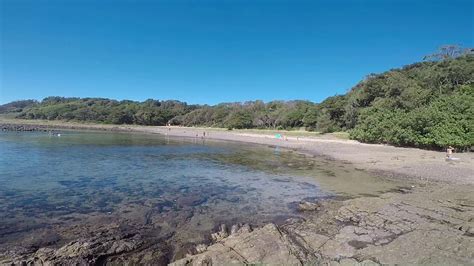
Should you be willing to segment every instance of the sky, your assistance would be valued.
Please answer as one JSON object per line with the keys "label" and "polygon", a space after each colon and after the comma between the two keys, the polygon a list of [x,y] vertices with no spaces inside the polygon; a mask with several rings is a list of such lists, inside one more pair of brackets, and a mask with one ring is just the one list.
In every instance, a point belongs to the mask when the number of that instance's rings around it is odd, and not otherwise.
{"label": "sky", "polygon": [[48,96],[83,97],[101,97],[117,99],[144,100],[150,98],[163,100],[175,99],[194,104],[210,104],[261,99],[265,101],[302,99],[319,102],[330,96],[344,93],[370,73],[378,73],[422,60],[423,56],[435,52],[441,45],[456,44],[474,48],[474,1],[468,0],[399,0],[331,0],[318,1],[278,0],[165,1],[131,0],[0,0],[0,104],[20,99],[41,99]]}

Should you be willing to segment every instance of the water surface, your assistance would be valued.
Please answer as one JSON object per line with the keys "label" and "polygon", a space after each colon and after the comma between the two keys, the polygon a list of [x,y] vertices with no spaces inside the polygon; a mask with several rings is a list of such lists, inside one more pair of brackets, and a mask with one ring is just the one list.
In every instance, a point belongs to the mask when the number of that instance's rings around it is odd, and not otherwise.
{"label": "water surface", "polygon": [[83,230],[92,232],[104,224],[121,221],[126,224],[157,231],[160,236],[168,234],[179,244],[204,241],[212,230],[221,223],[248,223],[259,225],[269,222],[280,222],[289,217],[299,216],[294,203],[304,199],[314,200],[337,196],[353,196],[379,193],[397,187],[396,183],[375,177],[357,169],[352,165],[330,161],[320,158],[309,158],[293,152],[276,148],[225,142],[215,142],[199,139],[187,139],[171,138],[158,135],[65,131],[60,137],[41,132],[0,132],[0,217],[0,252],[19,246],[30,248],[60,244],[73,239],[72,226],[82,225]]}

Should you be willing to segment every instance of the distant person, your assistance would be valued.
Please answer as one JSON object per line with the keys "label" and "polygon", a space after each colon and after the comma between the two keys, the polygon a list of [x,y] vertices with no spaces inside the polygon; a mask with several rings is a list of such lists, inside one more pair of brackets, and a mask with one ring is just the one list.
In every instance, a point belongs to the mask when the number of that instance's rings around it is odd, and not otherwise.
{"label": "distant person", "polygon": [[204,130],[203,135],[204,138],[206,136],[206,132]]}
{"label": "distant person", "polygon": [[452,146],[449,146],[446,151],[446,158],[448,159],[452,159],[452,156],[454,149]]}

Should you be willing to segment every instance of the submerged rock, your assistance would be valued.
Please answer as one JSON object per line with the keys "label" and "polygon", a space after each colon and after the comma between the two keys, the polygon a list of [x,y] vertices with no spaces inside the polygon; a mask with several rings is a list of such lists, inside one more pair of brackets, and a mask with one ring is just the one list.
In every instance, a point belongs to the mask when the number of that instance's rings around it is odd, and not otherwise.
{"label": "submerged rock", "polygon": [[315,203],[306,201],[303,201],[299,202],[297,209],[302,212],[307,211],[315,211],[320,210],[322,206],[321,205],[320,203]]}
{"label": "submerged rock", "polygon": [[199,195],[189,195],[187,196],[183,196],[178,198],[177,200],[177,204],[181,207],[190,207],[199,205],[206,201],[206,199]]}

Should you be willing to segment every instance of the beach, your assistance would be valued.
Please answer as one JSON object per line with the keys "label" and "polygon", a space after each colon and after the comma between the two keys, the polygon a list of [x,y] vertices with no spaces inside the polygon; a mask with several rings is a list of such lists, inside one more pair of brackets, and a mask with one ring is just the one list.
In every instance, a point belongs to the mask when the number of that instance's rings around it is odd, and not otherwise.
{"label": "beach", "polygon": [[172,126],[168,127],[164,126],[109,125],[73,123],[53,121],[17,120],[0,120],[0,124],[13,126],[18,125],[29,127],[33,129],[72,129],[131,132],[138,132],[202,140],[233,141],[276,146],[316,156],[323,156],[337,160],[350,162],[365,170],[379,172],[389,176],[429,181],[442,181],[459,184],[474,184],[474,153],[470,152],[464,153],[455,153],[454,157],[461,159],[456,161],[445,161],[445,152],[424,150],[415,148],[407,148],[378,144],[367,144],[352,140],[339,138],[331,134],[321,135],[310,132],[285,131],[277,130],[273,131],[267,130],[232,130],[208,128],[197,128]]}
{"label": "beach", "polygon": [[[349,198],[331,199],[315,202],[300,202],[298,207],[305,218],[287,220],[280,224],[269,224],[255,229],[248,225],[237,224],[230,226],[223,225],[210,236],[211,242],[189,248],[173,265],[245,264],[252,263],[298,265],[315,263],[331,265],[358,264],[368,265],[385,264],[474,264],[474,164],[474,153],[455,153],[456,161],[446,161],[444,152],[361,143],[329,134],[322,135],[305,132],[234,130],[199,128],[84,124],[42,121],[0,120],[0,126],[6,130],[96,130],[120,132],[136,132],[184,138],[197,143],[208,141],[223,141],[242,142],[281,148],[310,156],[321,157],[353,165],[357,170],[371,172],[378,175],[399,180],[406,180],[406,186],[392,191],[386,191],[379,195],[367,195]],[[40,248],[35,253],[13,258],[13,262],[64,263],[73,258],[75,262],[97,263],[89,248],[92,244],[102,259],[107,258],[116,263],[135,261],[146,262],[146,256],[152,261],[154,255],[150,253],[145,254],[133,250],[137,240],[120,237],[114,240],[97,238],[76,241],[59,248]],[[11,263],[11,258],[0,261],[1,263]]]}

